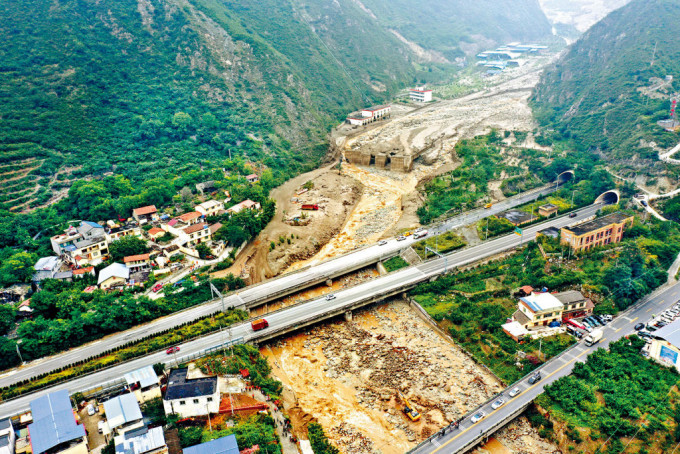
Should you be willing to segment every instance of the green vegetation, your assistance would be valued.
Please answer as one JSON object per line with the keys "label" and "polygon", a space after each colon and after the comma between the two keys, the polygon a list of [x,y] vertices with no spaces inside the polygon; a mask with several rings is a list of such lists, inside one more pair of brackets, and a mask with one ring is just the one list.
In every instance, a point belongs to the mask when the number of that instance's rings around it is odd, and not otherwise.
{"label": "green vegetation", "polygon": [[[145,296],[136,294],[141,288],[126,291],[122,293],[96,290],[92,293],[83,293],[85,288],[96,283],[94,276],[87,276],[72,283],[54,280],[46,280],[43,284],[43,289],[32,297],[31,306],[34,311],[34,318],[20,322],[17,332],[17,340],[0,337],[0,370],[17,365],[19,361],[16,351],[16,342],[21,340],[21,351],[24,360],[30,360],[53,354],[154,319],[203,302],[212,298],[206,275],[200,275],[196,284],[189,278],[179,287],[167,286],[164,297],[152,300]],[[229,274],[226,278],[212,280],[216,287],[228,290],[233,290],[245,286],[244,281]],[[8,319],[3,319],[3,323],[7,323]],[[14,324],[13,316],[10,323]]]}
{"label": "green vegetation", "polygon": [[397,256],[389,259],[383,262],[385,269],[389,272],[395,271],[410,265],[401,257]]}
{"label": "green vegetation", "polygon": [[316,423],[310,423],[307,428],[308,430],[308,438],[315,454],[339,454],[339,450],[329,442],[321,426]]}
{"label": "green vegetation", "polygon": [[181,447],[186,448],[201,443],[209,441],[229,435],[235,434],[238,446],[241,450],[249,448],[258,444],[260,448],[259,452],[270,454],[280,454],[282,451],[276,431],[275,422],[271,416],[258,414],[250,417],[236,417],[236,425],[228,428],[224,424],[213,423],[212,432],[208,427],[186,426],[182,426],[178,427]]}
{"label": "green vegetation", "polygon": [[675,387],[678,382],[678,374],[671,368],[667,368],[642,357],[639,350],[645,345],[643,340],[634,335],[612,343],[609,350],[599,349],[590,355],[585,363],[576,363],[572,375],[561,378],[545,388],[545,393],[538,398],[537,403],[549,411],[551,418],[567,425],[568,445],[579,452],[622,452],[625,444],[628,452],[669,452],[677,444],[680,424],[680,400]]}
{"label": "green vegetation", "polygon": [[[247,319],[247,315],[244,311],[234,310],[223,313],[219,313],[212,316],[168,331],[164,333],[151,336],[144,340],[126,345],[95,358],[90,358],[79,360],[73,365],[67,365],[53,372],[47,373],[29,380],[24,380],[12,386],[0,389],[0,398],[5,399],[14,397],[69,380],[82,375],[113,366],[121,362],[130,360],[186,341],[218,330],[222,327]],[[16,355],[15,351],[13,357],[6,360],[12,360]]]}
{"label": "green vegetation", "polygon": [[[534,111],[540,124],[546,128],[545,136],[568,143],[571,148],[580,151],[598,151],[614,164],[628,168],[634,167],[643,172],[649,172],[657,160],[656,153],[648,143],[654,142],[663,149],[678,143],[678,134],[665,131],[656,121],[669,118],[670,94],[678,91],[677,76],[680,72],[680,50],[669,36],[678,31],[677,17],[680,13],[680,4],[674,0],[634,0],[625,6],[613,12],[586,32],[551,69],[545,71],[532,97]],[[648,96],[639,89],[659,84],[660,80],[650,81],[652,77],[663,79],[668,74],[676,77],[670,86],[660,89],[652,96]]]}
{"label": "green vegetation", "polygon": [[146,244],[146,241],[135,236],[131,235],[127,235],[110,244],[109,248],[110,260],[114,262],[123,262],[124,257],[147,253],[149,250]]}
{"label": "green vegetation", "polygon": [[[625,308],[666,281],[666,271],[680,250],[680,226],[672,222],[651,221],[645,224],[637,222],[624,233],[624,241],[574,256],[560,246],[557,240],[543,237],[539,240],[546,252],[563,256],[565,260],[555,260],[551,263],[543,257],[536,243],[529,243],[522,251],[507,258],[441,277],[435,281],[419,285],[410,293],[415,300],[479,361],[488,366],[507,383],[515,381],[544,360],[538,351],[538,340],[519,345],[507,336],[500,327],[516,309],[517,301],[511,294],[519,287],[527,284],[537,288],[546,287],[553,291],[562,291],[580,287],[597,302],[596,313],[614,313]],[[573,341],[569,338],[561,336],[542,340],[543,353],[547,358],[560,352]]]}

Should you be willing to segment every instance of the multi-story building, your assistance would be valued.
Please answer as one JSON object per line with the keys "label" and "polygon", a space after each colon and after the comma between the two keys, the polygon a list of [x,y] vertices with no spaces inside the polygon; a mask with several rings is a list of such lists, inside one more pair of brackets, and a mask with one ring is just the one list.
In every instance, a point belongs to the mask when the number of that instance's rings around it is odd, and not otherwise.
{"label": "multi-story building", "polygon": [[590,221],[572,226],[563,227],[561,230],[561,243],[569,245],[575,252],[588,250],[594,247],[620,242],[626,225],[632,225],[635,217],[620,212],[616,212]]}
{"label": "multi-story building", "polygon": [[391,105],[379,105],[363,109],[359,112],[352,113],[347,117],[346,121],[353,125],[364,125],[390,116],[391,110]]}
{"label": "multi-story building", "polygon": [[216,216],[224,211],[225,207],[223,203],[219,201],[214,200],[210,200],[195,206],[195,210],[201,214],[205,216]]}
{"label": "multi-story building", "polygon": [[78,423],[67,390],[61,390],[43,396],[33,400],[30,404],[33,423],[28,425],[28,430],[33,454],[88,454],[87,439],[84,426]]}
{"label": "multi-story building", "polygon": [[585,297],[581,292],[574,290],[570,290],[564,292],[553,294],[564,306],[562,317],[565,319],[587,316],[592,314],[594,306],[593,302],[590,299]]}
{"label": "multi-story building", "polygon": [[254,210],[259,210],[261,207],[260,203],[252,201],[248,199],[233,206],[226,211],[231,214],[235,214],[247,209]]}
{"label": "multi-story building", "polygon": [[148,401],[153,399],[162,397],[161,393],[159,377],[157,375],[152,366],[147,366],[125,374],[124,377],[129,388],[133,392],[140,403]]}
{"label": "multi-story building", "polygon": [[128,267],[119,263],[114,263],[100,271],[98,279],[98,285],[103,290],[109,289],[115,287],[121,287],[125,285],[129,279],[130,271]]}
{"label": "multi-story building", "polygon": [[679,360],[680,354],[680,320],[676,320],[652,333],[652,340],[648,351],[650,357],[659,363],[675,367],[676,370],[680,372],[680,364]]}
{"label": "multi-story building", "polygon": [[117,223],[113,221],[109,220],[106,224],[107,224],[106,235],[109,243],[123,237],[132,235],[133,236],[142,237],[142,230],[139,225],[135,222],[121,222]]}
{"label": "multi-story building", "polygon": [[14,454],[15,450],[15,445],[16,437],[15,432],[10,419],[8,418],[0,421],[0,454]]}
{"label": "multi-story building", "polygon": [[219,413],[220,395],[217,377],[208,377],[192,379],[187,378],[188,368],[185,368],[171,370],[168,380],[166,392],[163,399],[163,403],[166,415],[173,414],[177,414],[183,418],[206,415],[210,413]]}
{"label": "multi-story building", "polygon": [[552,294],[548,293],[533,293],[525,297],[520,298],[518,304],[518,309],[512,316],[513,320],[517,322],[525,328],[532,328],[546,326],[555,321],[561,322],[564,307],[563,303]]}
{"label": "multi-story building", "polygon": [[125,266],[129,269],[130,273],[136,273],[142,271],[146,271],[151,269],[151,264],[150,253],[140,254],[131,256],[127,256],[123,259]]}
{"label": "multi-story building", "polygon": [[183,229],[183,233],[189,238],[186,244],[192,245],[196,245],[210,240],[211,236],[211,232],[208,224],[202,223],[198,223]]}
{"label": "multi-story building", "polygon": [[418,87],[410,89],[409,94],[411,100],[415,102],[428,102],[432,101],[432,90],[427,90],[423,87]]}

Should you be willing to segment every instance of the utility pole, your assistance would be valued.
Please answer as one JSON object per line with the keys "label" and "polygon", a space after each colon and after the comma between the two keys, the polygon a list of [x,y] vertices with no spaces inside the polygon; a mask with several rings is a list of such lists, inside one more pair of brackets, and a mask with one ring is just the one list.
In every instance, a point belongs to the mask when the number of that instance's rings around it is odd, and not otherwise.
{"label": "utility pole", "polygon": [[575,207],[574,206],[574,199],[575,191],[574,189],[572,193],[571,208]]}
{"label": "utility pole", "polygon": [[485,241],[488,240],[488,227],[489,219],[487,216],[486,223],[486,230]]}
{"label": "utility pole", "polygon": [[16,345],[16,350],[22,364],[24,363],[21,353],[20,354],[19,343],[22,341],[20,340],[16,342],[15,347]]}

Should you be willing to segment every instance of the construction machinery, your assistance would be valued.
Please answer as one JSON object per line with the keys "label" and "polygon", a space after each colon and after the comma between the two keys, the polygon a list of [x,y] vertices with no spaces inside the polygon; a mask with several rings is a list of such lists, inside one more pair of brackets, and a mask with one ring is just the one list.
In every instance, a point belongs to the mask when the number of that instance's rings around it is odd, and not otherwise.
{"label": "construction machinery", "polygon": [[419,413],[402,393],[398,392],[399,397],[401,398],[404,404],[403,412],[413,421],[418,421],[421,417],[420,413]]}

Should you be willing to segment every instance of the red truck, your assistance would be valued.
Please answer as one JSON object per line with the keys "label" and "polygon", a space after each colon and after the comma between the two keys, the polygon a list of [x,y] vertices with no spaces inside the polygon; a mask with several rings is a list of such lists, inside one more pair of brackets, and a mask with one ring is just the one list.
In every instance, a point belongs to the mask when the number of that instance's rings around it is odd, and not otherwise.
{"label": "red truck", "polygon": [[252,330],[257,331],[268,327],[269,325],[266,319],[259,319],[258,320],[254,320],[251,322]]}
{"label": "red truck", "polygon": [[318,210],[319,208],[318,204],[303,204],[301,207],[302,210]]}

